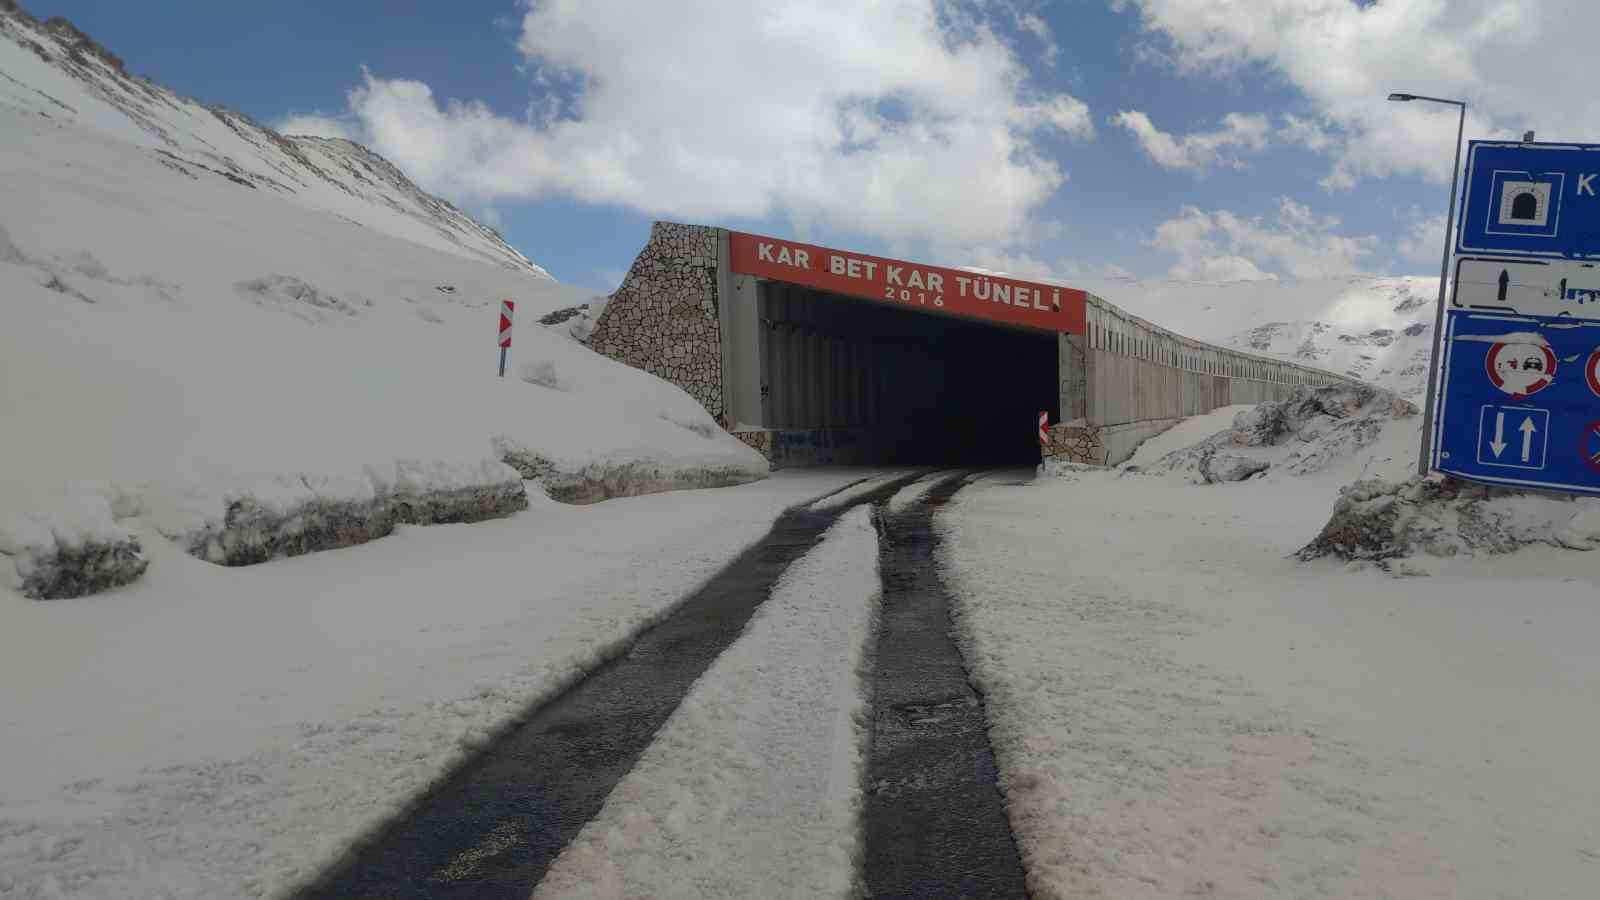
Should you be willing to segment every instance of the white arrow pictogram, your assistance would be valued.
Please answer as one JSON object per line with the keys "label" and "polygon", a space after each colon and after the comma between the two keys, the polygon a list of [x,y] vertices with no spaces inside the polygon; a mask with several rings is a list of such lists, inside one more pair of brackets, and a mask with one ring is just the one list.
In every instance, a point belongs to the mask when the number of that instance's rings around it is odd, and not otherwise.
{"label": "white arrow pictogram", "polygon": [[1503,439],[1505,413],[1499,410],[1497,414],[1495,434],[1494,440],[1489,445],[1495,457],[1498,459],[1507,446]]}
{"label": "white arrow pictogram", "polygon": [[1523,440],[1521,458],[1522,462],[1526,463],[1530,460],[1532,436],[1537,429],[1533,423],[1530,415],[1524,421],[1519,429],[1523,435]]}

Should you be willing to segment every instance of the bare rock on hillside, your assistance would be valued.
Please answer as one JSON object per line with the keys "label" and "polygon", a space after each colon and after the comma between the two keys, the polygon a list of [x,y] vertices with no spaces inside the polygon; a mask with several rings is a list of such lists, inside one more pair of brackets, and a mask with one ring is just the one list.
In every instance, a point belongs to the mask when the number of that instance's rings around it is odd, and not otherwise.
{"label": "bare rock on hillside", "polygon": [[1376,440],[1388,423],[1417,414],[1416,406],[1387,391],[1362,384],[1298,387],[1287,400],[1263,403],[1239,414],[1231,427],[1189,447],[1175,451],[1143,469],[1151,473],[1183,473],[1197,483],[1219,483],[1251,477],[1269,468],[1299,476],[1322,470],[1335,461],[1347,457]]}
{"label": "bare rock on hillside", "polygon": [[1477,486],[1450,479],[1413,479],[1409,481],[1362,480],[1343,488],[1329,521],[1317,537],[1296,554],[1303,560],[1332,557],[1348,560],[1388,561],[1423,554],[1445,558],[1462,553],[1508,553],[1531,544],[1544,544],[1578,550],[1590,550],[1600,538],[1600,500]]}

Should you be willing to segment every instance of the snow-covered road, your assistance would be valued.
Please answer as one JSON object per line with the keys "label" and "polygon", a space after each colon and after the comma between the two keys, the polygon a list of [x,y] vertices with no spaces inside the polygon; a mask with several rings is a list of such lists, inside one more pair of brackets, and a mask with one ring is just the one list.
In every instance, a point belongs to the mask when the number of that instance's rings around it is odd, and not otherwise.
{"label": "snow-covered road", "polygon": [[564,898],[847,898],[854,895],[866,712],[864,666],[880,592],[877,537],[864,504],[845,513],[813,551],[792,565],[736,643],[703,675],[602,809],[560,856],[534,895],[537,900]]}
{"label": "snow-covered road", "polygon": [[[1600,624],[1594,556],[1540,545],[1499,557],[1407,560],[1405,579],[1368,567],[1291,559],[1324,522],[1339,484],[1408,464],[1409,419],[1322,470],[1219,485],[1191,485],[1185,471],[988,472],[942,506],[941,476],[918,480],[866,471],[786,471],[761,484],[568,507],[542,500],[510,521],[404,530],[373,544],[237,570],[208,566],[151,537],[159,568],[130,589],[53,605],[6,597],[0,666],[0,897],[270,897],[298,883],[369,826],[392,813],[498,726],[616,652],[764,532],[780,512],[867,478],[806,515],[831,518],[871,488],[891,518],[926,502],[936,510],[940,572],[955,598],[955,632],[983,701],[1006,810],[1033,897],[1587,897],[1600,867],[1600,782],[1590,752],[1600,738],[1600,659],[1591,646]],[[874,650],[881,557],[864,509],[856,507],[818,543],[791,540],[799,557],[745,629],[644,733],[637,763],[616,769],[537,888],[541,896],[848,896],[872,873],[874,833],[863,814],[862,771],[883,760],[862,727],[864,708],[900,701],[862,676]],[[1205,437],[1218,421],[1194,421],[1149,443],[1138,464]],[[485,847],[505,855],[518,838],[494,832]]]}
{"label": "snow-covered road", "polygon": [[365,546],[228,570],[190,558],[156,536],[146,541],[155,562],[145,580],[112,594],[47,604],[0,592],[0,821],[0,896],[224,898],[269,895],[325,863],[344,843],[387,815],[510,716],[562,687],[607,657],[766,531],[781,510],[852,482],[867,473],[838,470],[779,473],[768,481],[736,488],[655,495],[575,508],[542,500],[512,519],[471,525],[409,528]]}

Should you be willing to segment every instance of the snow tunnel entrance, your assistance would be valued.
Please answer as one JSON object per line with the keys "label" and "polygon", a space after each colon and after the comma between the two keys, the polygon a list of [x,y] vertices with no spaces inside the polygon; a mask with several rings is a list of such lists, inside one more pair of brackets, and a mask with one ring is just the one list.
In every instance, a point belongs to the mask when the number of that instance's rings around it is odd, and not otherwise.
{"label": "snow tunnel entrance", "polygon": [[774,463],[781,466],[830,461],[880,465],[982,466],[1037,465],[1039,458],[1037,414],[1048,411],[1052,423],[1060,419],[1056,333],[991,323],[887,305],[785,282],[765,281],[759,295],[763,418],[774,433]]}

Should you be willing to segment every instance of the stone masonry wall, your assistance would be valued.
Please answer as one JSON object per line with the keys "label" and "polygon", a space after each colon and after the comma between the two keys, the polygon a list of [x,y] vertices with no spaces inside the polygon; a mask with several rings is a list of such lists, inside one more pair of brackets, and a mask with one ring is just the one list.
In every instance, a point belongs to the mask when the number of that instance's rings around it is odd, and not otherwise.
{"label": "stone masonry wall", "polygon": [[774,433],[770,430],[760,430],[758,431],[738,431],[732,432],[734,437],[759,452],[771,462],[774,454]]}
{"label": "stone masonry wall", "polygon": [[609,357],[651,373],[680,386],[703,405],[720,422],[724,421],[721,361],[721,343],[717,291],[718,228],[658,222],[653,225],[650,239],[637,258],[620,288],[611,296],[588,341],[591,348]]}
{"label": "stone masonry wall", "polygon": [[1047,459],[1054,459],[1073,463],[1100,466],[1106,463],[1106,453],[1102,441],[1100,428],[1080,422],[1076,424],[1060,424],[1048,426],[1047,431],[1049,444],[1042,448],[1042,456]]}

